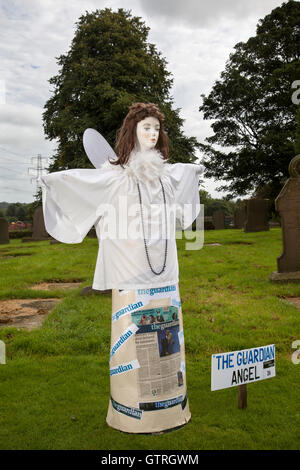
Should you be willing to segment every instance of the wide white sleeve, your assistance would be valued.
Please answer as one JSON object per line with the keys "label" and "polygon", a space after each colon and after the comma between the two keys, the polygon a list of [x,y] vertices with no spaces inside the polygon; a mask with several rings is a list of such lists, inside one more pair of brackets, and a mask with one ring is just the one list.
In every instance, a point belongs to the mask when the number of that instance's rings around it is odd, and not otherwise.
{"label": "wide white sleeve", "polygon": [[169,166],[169,175],[173,184],[175,201],[177,208],[176,215],[177,213],[177,218],[180,222],[183,229],[190,227],[192,223],[196,218],[200,211],[199,179],[200,174],[204,172],[204,167],[198,164],[184,163],[177,163]]}
{"label": "wide white sleeve", "polygon": [[101,170],[91,169],[73,169],[48,174],[39,178],[39,182],[42,189],[42,200],[45,224],[46,230],[53,238],[64,243],[80,243],[102,214],[101,204],[107,202],[107,176]]}

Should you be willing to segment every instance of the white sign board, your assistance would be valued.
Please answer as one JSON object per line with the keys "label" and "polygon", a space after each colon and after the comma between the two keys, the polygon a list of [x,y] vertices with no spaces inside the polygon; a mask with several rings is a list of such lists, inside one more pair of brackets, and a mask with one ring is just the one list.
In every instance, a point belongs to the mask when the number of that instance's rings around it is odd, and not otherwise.
{"label": "white sign board", "polygon": [[231,352],[216,354],[212,355],[211,366],[211,389],[212,391],[231,387],[273,377],[276,375],[275,370],[275,344],[271,345],[254,348]]}

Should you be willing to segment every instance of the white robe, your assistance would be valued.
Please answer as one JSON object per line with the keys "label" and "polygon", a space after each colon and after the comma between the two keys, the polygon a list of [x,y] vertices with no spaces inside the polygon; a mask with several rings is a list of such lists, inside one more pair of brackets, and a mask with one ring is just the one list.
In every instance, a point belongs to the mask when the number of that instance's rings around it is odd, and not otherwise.
{"label": "white robe", "polygon": [[[183,229],[189,227],[198,215],[200,208],[200,203],[198,183],[199,176],[203,169],[200,165],[179,163],[173,164],[166,163],[161,159],[161,155],[157,150],[152,150],[145,155],[133,151],[126,169],[106,162],[98,169],[76,169],[60,171],[39,178],[42,189],[43,207],[46,230],[54,238],[64,243],[81,243],[90,230],[94,225],[99,241],[99,248],[92,288],[99,290],[114,289],[132,289],[167,286],[178,282],[178,264],[175,234],[175,226],[168,218],[168,223],[171,228],[171,236],[168,240],[166,267],[162,274],[156,275],[150,269],[146,256],[143,235],[139,238],[120,238],[119,233],[103,237],[108,221],[108,214],[104,204],[109,204],[111,209],[120,219],[124,216],[122,203],[127,198],[128,208],[132,204],[140,205],[136,180],[139,181],[143,207],[149,208],[156,204],[161,204],[160,219],[150,221],[163,231],[165,223],[162,189],[158,177],[159,175],[165,190],[166,204],[170,207],[176,203],[177,217],[181,221]],[[152,268],[157,272],[161,270],[164,258],[165,240],[157,238],[146,239]],[[141,214],[126,217],[130,227],[140,225],[140,231],[142,235]],[[190,209],[182,215],[182,210],[188,203]],[[144,220],[147,224],[147,214]]]}

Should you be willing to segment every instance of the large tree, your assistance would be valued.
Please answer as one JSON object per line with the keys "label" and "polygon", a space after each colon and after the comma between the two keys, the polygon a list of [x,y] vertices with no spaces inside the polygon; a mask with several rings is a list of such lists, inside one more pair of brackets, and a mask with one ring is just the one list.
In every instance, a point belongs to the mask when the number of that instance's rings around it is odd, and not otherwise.
{"label": "large tree", "polygon": [[294,154],[294,147],[296,123],[295,118],[296,106],[292,99],[293,90],[292,85],[294,81],[300,78],[300,2],[290,1],[276,8],[263,19],[259,20],[255,35],[246,42],[240,42],[234,47],[235,51],[230,55],[220,79],[215,82],[208,96],[202,94],[203,102],[199,109],[206,119],[214,120],[212,125],[213,135],[209,136],[201,146],[204,153],[203,162],[206,168],[206,176],[229,182],[217,190],[230,190],[231,196],[244,195],[251,191],[256,191],[262,195],[273,199],[279,192],[288,174],[288,165]]}
{"label": "large tree", "polygon": [[157,103],[166,117],[165,127],[170,139],[171,161],[193,162],[196,158],[194,153],[198,143],[194,137],[186,137],[182,130],[183,121],[179,115],[179,109],[172,109],[173,100],[169,93],[173,81],[166,67],[166,61],[157,50],[155,46],[147,41],[149,29],[139,17],[133,17],[130,11],[119,9],[115,12],[108,8],[90,13],[86,12],[79,19],[71,47],[67,54],[56,58],[61,68],[58,74],[48,81],[54,86],[51,98],[46,102],[43,116],[45,133],[48,139],[58,139],[58,146],[49,169],[53,171],[65,169],[91,166],[83,150],[82,137],[84,130],[88,127],[97,129],[114,148],[116,132],[121,125],[130,105],[136,101]]}

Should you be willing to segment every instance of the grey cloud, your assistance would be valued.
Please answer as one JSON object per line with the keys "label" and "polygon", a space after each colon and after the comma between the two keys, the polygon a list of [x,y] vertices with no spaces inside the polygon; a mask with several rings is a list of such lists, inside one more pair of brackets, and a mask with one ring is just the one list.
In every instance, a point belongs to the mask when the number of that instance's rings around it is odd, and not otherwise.
{"label": "grey cloud", "polygon": [[[6,104],[0,104],[0,166],[7,168],[7,172],[0,171],[0,200],[11,200],[30,201],[30,191],[34,194],[35,188],[31,186],[26,167],[31,165],[31,158],[40,153],[44,158],[52,155],[58,143],[45,139],[42,126],[42,117],[43,107],[52,92],[48,79],[59,72],[55,58],[69,50],[75,29],[75,24],[86,11],[90,12],[107,7],[115,11],[120,7],[131,11],[133,16],[140,16],[150,28],[149,40],[154,43],[168,62],[168,68],[174,76],[174,84],[172,92],[175,99],[174,106],[181,108],[181,116],[185,119],[184,130],[187,135],[195,135],[201,142],[210,133],[209,122],[203,121],[198,109],[200,102],[200,93],[207,93],[223,67],[227,58],[235,43],[241,40],[245,40],[254,33],[257,20],[282,3],[278,0],[251,1],[239,0],[188,0],[184,2],[177,0],[89,0],[73,0],[67,4],[57,0],[0,0],[0,11],[1,33],[4,39],[0,44],[1,69],[0,80],[5,81],[6,95]],[[3,188],[21,188],[14,194],[2,193]],[[213,182],[209,189],[213,194]],[[17,154],[6,152],[1,147]],[[18,167],[18,160],[24,164]],[[23,178],[24,184],[18,178]]]}
{"label": "grey cloud", "polygon": [[54,145],[45,140],[42,127],[41,114],[41,108],[27,103],[9,104],[0,105],[0,129],[1,133],[0,152],[0,200],[5,200],[11,202],[18,201],[29,202],[33,200],[33,196],[36,191],[35,185],[31,184],[31,177],[28,173],[28,168],[33,166],[31,159],[41,152],[43,156],[49,156]]}
{"label": "grey cloud", "polygon": [[225,19],[239,19],[254,15],[258,18],[263,17],[276,7],[284,3],[277,0],[249,0],[211,0],[207,1],[199,0],[189,0],[185,1],[179,0],[140,0],[141,7],[149,17],[156,18],[160,18],[165,21],[180,24],[185,23],[198,28],[204,28]]}

